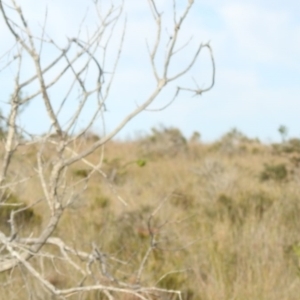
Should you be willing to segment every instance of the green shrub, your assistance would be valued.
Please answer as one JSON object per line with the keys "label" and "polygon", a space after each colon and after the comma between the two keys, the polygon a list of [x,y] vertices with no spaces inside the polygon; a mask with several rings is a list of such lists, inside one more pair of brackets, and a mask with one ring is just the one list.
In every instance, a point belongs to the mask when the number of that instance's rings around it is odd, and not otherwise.
{"label": "green shrub", "polygon": [[273,165],[265,164],[264,169],[260,174],[260,180],[263,181],[272,180],[279,181],[283,181],[287,179],[288,175],[288,171],[285,164],[282,163],[280,164]]}
{"label": "green shrub", "polygon": [[74,170],[73,173],[75,176],[83,178],[89,177],[88,176],[90,172],[89,170],[83,169],[76,169],[78,170]]}
{"label": "green shrub", "polygon": [[136,164],[140,167],[144,167],[146,165],[147,161],[146,159],[138,159],[136,162]]}
{"label": "green shrub", "polygon": [[175,290],[180,289],[184,286],[185,281],[186,281],[183,275],[178,273],[171,273],[163,278],[159,283],[159,287],[167,289]]}
{"label": "green shrub", "polygon": [[99,196],[95,198],[94,203],[94,207],[97,208],[105,208],[109,206],[110,204],[110,199],[107,197],[103,196]]}
{"label": "green shrub", "polygon": [[[2,197],[0,209],[0,229],[6,233],[9,231],[10,227],[9,221],[12,212],[15,211],[14,218],[15,224],[19,227],[26,225],[30,225],[39,224],[41,221],[41,217],[35,213],[33,209],[29,208],[22,210],[22,209],[26,207],[25,203],[21,201],[17,196],[11,193],[12,194],[4,194]],[[20,210],[20,212],[15,212]]]}
{"label": "green shrub", "polygon": [[218,204],[211,209],[214,211],[208,211],[210,217],[217,221],[222,221],[229,220],[232,224],[236,224],[241,225],[245,223],[249,217],[253,217],[259,221],[264,215],[266,211],[270,208],[274,201],[269,195],[261,191],[259,192],[246,192],[239,194],[234,197],[228,195],[223,193],[218,196],[216,204]]}

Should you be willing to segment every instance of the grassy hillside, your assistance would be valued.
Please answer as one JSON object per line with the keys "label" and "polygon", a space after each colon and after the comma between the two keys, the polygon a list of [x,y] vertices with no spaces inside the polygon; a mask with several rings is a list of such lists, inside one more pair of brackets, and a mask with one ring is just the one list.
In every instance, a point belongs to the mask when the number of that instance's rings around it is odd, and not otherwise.
{"label": "grassy hillside", "polygon": [[[196,136],[188,142],[177,129],[158,129],[148,136],[132,142],[111,142],[102,149],[87,159],[96,163],[103,154],[102,168],[107,178],[96,172],[91,173],[92,169],[84,163],[76,164],[69,173],[65,185],[77,184],[75,198],[56,231],[56,236],[64,238],[73,247],[89,251],[93,243],[103,251],[113,257],[108,264],[110,273],[117,278],[134,283],[138,276],[147,285],[181,290],[183,299],[212,300],[264,300],[298,300],[300,293],[300,187],[300,140],[294,139],[275,145],[265,145],[256,140],[251,140],[236,131],[231,132],[212,144],[202,144]],[[43,195],[34,167],[36,162],[34,145],[19,149],[14,164],[16,174],[9,174],[13,178],[19,172],[28,174],[29,180],[12,188],[9,196],[30,206]],[[14,278],[8,285],[0,285],[0,299],[28,299],[28,289],[33,299],[51,299],[34,279],[25,280],[22,268],[16,268],[11,273],[1,274],[1,282]],[[37,256],[35,263],[43,266],[44,276],[59,287],[67,287],[80,281],[80,275],[73,271],[73,278],[69,277],[58,253],[50,246],[46,246],[53,257],[52,262]],[[37,204],[21,216],[18,222],[20,234],[25,231],[36,233],[46,217],[43,213],[43,205]],[[97,293],[69,296],[68,299],[106,299],[104,295]],[[7,221],[10,211],[2,209],[0,227],[3,231],[7,230]],[[153,248],[141,274],[139,268],[151,243]],[[94,137],[87,138],[76,147],[82,148]],[[51,161],[51,146],[43,159]],[[102,283],[106,280],[100,272],[95,272]],[[175,299],[175,295],[166,297],[162,299]]]}

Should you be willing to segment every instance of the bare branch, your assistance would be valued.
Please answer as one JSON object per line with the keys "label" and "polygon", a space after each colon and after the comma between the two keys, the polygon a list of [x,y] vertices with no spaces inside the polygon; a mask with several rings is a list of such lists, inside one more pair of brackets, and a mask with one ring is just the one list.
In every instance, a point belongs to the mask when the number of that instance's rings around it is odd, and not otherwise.
{"label": "bare branch", "polygon": [[211,83],[207,88],[203,89],[192,89],[188,88],[178,87],[179,90],[183,90],[190,91],[195,93],[195,95],[202,95],[202,93],[209,91],[212,89],[215,83],[215,73],[216,71],[215,62],[211,46],[209,45],[211,44],[204,44],[206,45],[202,45],[202,47],[206,47],[209,51],[211,61],[212,65],[212,78]]}
{"label": "bare branch", "polygon": [[177,42],[179,31],[181,26],[193,4],[193,3],[194,2],[190,1],[181,17],[180,18],[178,22],[175,19],[174,22],[174,29],[172,39],[169,47],[167,51],[166,60],[165,58],[163,77],[166,81],[167,80],[169,67],[171,61],[171,57],[172,57],[174,52],[174,48]]}
{"label": "bare branch", "polygon": [[[29,278],[38,283],[43,291],[60,299],[66,299],[71,296],[96,291],[108,299],[115,299],[115,294],[147,300],[162,297],[182,299],[181,292],[175,289],[166,289],[157,287],[167,276],[187,270],[173,270],[153,280],[155,286],[146,280],[145,272],[154,252],[166,250],[159,246],[163,243],[162,233],[177,221],[163,219],[158,226],[154,226],[159,212],[170,196],[163,199],[153,211],[147,221],[148,239],[141,249],[136,249],[128,256],[122,257],[125,244],[111,254],[105,240],[90,240],[89,231],[81,237],[75,228],[72,237],[62,228],[68,220],[68,211],[75,210],[76,199],[84,198],[81,205],[90,205],[90,187],[104,182],[108,192],[120,201],[123,209],[130,206],[130,202],[125,201],[120,193],[123,189],[110,181],[105,169],[106,143],[112,139],[135,117],[149,108],[169,83],[176,81],[191,70],[196,63],[203,48],[208,49],[212,65],[212,80],[208,87],[200,90],[195,80],[196,88],[178,86],[175,90],[171,101],[160,109],[165,109],[177,99],[181,91],[188,91],[198,95],[210,90],[215,84],[215,62],[210,44],[199,44],[184,67],[171,76],[169,71],[176,63],[177,53],[190,45],[190,40],[178,46],[182,27],[195,1],[189,0],[180,15],[175,0],[169,0],[173,8],[173,23],[167,38],[161,33],[165,15],[159,10],[158,1],[148,0],[151,14],[155,22],[155,38],[151,41],[146,41],[152,72],[156,82],[147,95],[141,95],[141,104],[123,116],[113,128],[106,129],[105,118],[113,89],[119,89],[114,85],[130,20],[123,16],[125,4],[123,0],[116,7],[113,0],[109,2],[94,0],[93,16],[97,18],[93,25],[85,26],[90,20],[89,9],[85,10],[75,37],[67,37],[63,46],[46,33],[51,23],[51,3],[45,10],[43,21],[38,24],[38,30],[28,19],[23,9],[26,4],[16,0],[0,1],[0,8],[6,31],[15,43],[1,57],[1,71],[14,70],[14,83],[9,101],[4,102],[10,108],[0,115],[3,146],[0,174],[1,209],[8,215],[0,232],[0,273],[10,271],[10,282],[14,281],[15,271],[19,272],[22,288],[29,297],[35,298]],[[22,112],[35,105],[34,98],[43,105],[49,125],[42,135],[39,130],[31,131],[25,126]],[[58,286],[46,276],[50,268],[55,273],[72,279],[66,285]],[[89,139],[85,136],[101,123],[101,136]],[[27,219],[34,218],[37,211],[42,221],[28,225]],[[78,177],[76,171],[77,166],[85,166],[83,176]],[[180,251],[194,242],[166,251]],[[103,228],[108,225],[101,223],[99,232],[104,232]],[[165,56],[160,50],[162,44],[165,48]],[[81,121],[89,109],[87,120]],[[85,240],[78,247],[77,240]],[[159,63],[161,56],[164,62]]]}

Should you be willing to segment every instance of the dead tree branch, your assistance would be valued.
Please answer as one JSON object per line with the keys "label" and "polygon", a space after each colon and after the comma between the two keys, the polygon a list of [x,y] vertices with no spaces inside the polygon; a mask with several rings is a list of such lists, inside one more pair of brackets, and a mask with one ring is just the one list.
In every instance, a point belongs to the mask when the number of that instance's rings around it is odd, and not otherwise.
{"label": "dead tree branch", "polygon": [[[190,46],[190,41],[178,47],[181,29],[193,6],[194,1],[188,1],[182,12],[178,11],[175,0],[173,2],[173,21],[170,39],[164,40],[162,30],[164,15],[160,10],[158,1],[148,0],[149,7],[156,26],[155,41],[147,41],[147,47],[155,83],[148,95],[141,95],[142,99],[141,104],[119,120],[115,127],[106,132],[104,115],[113,89],[114,83],[126,38],[128,18],[123,18],[125,2],[121,0],[119,5],[114,5],[113,1],[108,2],[94,1],[93,11],[98,18],[92,31],[88,29],[85,34],[87,16],[84,17],[76,36],[67,37],[62,44],[47,34],[48,20],[54,17],[46,8],[43,23],[37,30],[27,17],[21,1],[14,0],[0,1],[0,9],[6,32],[14,42],[0,58],[6,60],[0,72],[10,69],[14,72],[14,85],[11,91],[7,110],[0,116],[5,125],[1,130],[1,138],[4,144],[0,172],[0,210],[10,209],[9,218],[0,229],[0,273],[11,274],[20,269],[24,283],[27,275],[38,283],[49,293],[63,299],[79,294],[99,291],[109,299],[115,299],[116,294],[133,296],[139,299],[153,299],[154,295],[171,294],[182,300],[180,291],[173,289],[165,289],[143,282],[142,278],[153,250],[158,248],[156,233],[152,227],[152,220],[166,200],[161,203],[148,219],[148,228],[150,245],[144,252],[135,275],[135,282],[122,278],[111,266],[112,262],[120,265],[128,263],[107,253],[95,242],[91,241],[81,249],[69,246],[72,242],[60,232],[64,217],[70,211],[76,197],[80,194],[88,195],[88,185],[94,174],[100,174],[106,181],[112,191],[124,205],[128,205],[118,193],[102,169],[104,154],[103,147],[112,139],[133,119],[148,108],[171,82],[175,82],[190,71],[197,61],[202,50],[207,49],[210,55],[212,70],[212,77],[210,85],[204,89],[176,86],[173,99],[163,109],[170,105],[178,96],[181,91],[186,91],[198,96],[212,89],[215,82],[215,63],[212,49],[209,43],[199,44],[184,66],[175,74],[170,71],[176,63],[177,53]],[[45,114],[45,121],[49,125],[45,134],[28,131],[22,120],[23,111],[42,104]],[[72,286],[58,287],[48,279],[38,261],[42,261],[53,266],[57,270],[62,266],[69,277],[73,276],[81,283]],[[83,137],[95,126],[98,119],[103,123],[103,135],[97,139],[86,142]],[[72,168],[76,164],[82,164],[89,167],[89,172],[79,180],[72,178]],[[26,220],[32,218],[35,208],[42,213],[41,221],[29,226]],[[22,195],[25,189],[32,191],[26,204],[20,203],[15,195]],[[95,106],[83,126],[80,119],[91,103]],[[95,154],[98,149],[102,149],[97,162],[90,160],[89,155]],[[163,62],[159,64],[156,59],[161,55],[161,45],[165,52]],[[26,281],[25,288],[30,293],[30,285]],[[161,277],[157,283],[164,279],[170,272]],[[59,268],[54,264],[55,259],[59,261]],[[52,91],[56,88],[60,91],[56,94]],[[41,113],[37,108],[36,116]]]}

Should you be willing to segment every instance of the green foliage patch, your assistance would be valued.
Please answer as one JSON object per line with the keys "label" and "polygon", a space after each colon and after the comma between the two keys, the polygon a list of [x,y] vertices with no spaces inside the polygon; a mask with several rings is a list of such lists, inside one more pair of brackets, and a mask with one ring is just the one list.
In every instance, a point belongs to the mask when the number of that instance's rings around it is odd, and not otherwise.
{"label": "green foliage patch", "polygon": [[261,181],[274,180],[279,182],[282,181],[286,180],[288,176],[288,171],[286,165],[282,163],[278,164],[265,164],[264,168],[265,169],[261,171],[260,175],[260,179]]}
{"label": "green foliage patch", "polygon": [[10,228],[9,222],[12,214],[14,211],[14,220],[15,224],[19,227],[25,226],[31,228],[32,225],[36,225],[41,223],[41,217],[34,212],[33,208],[26,208],[25,203],[20,200],[15,194],[11,193],[7,194],[5,193],[2,197],[0,209],[0,229],[7,233]]}

